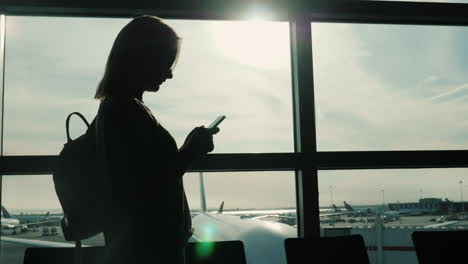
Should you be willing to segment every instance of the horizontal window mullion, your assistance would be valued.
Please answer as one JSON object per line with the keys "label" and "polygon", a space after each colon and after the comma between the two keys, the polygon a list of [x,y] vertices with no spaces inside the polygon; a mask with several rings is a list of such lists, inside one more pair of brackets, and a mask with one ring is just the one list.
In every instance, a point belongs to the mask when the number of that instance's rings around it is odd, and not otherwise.
{"label": "horizontal window mullion", "polygon": [[375,23],[406,24],[459,25],[468,25],[468,5],[457,3],[435,3],[413,2],[383,1],[296,1],[292,2],[276,0],[263,2],[261,6],[255,1],[251,2],[238,0],[221,3],[215,0],[194,1],[188,3],[184,1],[158,2],[144,2],[117,4],[113,1],[102,1],[96,2],[88,1],[84,3],[63,0],[53,1],[43,1],[39,4],[33,1],[19,0],[9,0],[2,3],[1,8],[9,15],[69,16],[86,17],[129,17],[135,14],[151,14],[170,19],[234,20],[249,18],[245,16],[260,10],[268,10],[267,19],[280,21],[293,20],[299,17],[309,19],[313,22]]}
{"label": "horizontal window mullion", "polygon": [[[269,153],[213,154],[207,155],[205,158],[195,161],[192,165],[189,170],[193,172],[200,171],[262,171],[297,170],[315,167],[320,170],[376,169],[432,168],[445,168],[468,167],[468,150],[449,150],[447,151],[376,151],[318,152],[314,154],[290,153]],[[48,174],[53,172],[58,156],[5,156],[0,158],[0,165],[1,173],[5,175],[24,174]]]}
{"label": "horizontal window mullion", "polygon": [[468,4],[460,3],[409,2],[385,1],[343,1],[340,3],[330,4],[323,7],[314,7],[310,4],[306,7],[301,7],[303,11],[302,16],[314,22],[329,22],[352,23],[371,23],[394,24],[434,25],[468,25],[468,17],[465,15],[468,10]]}
{"label": "horizontal window mullion", "polygon": [[[202,159],[193,162],[189,170],[193,172],[200,171],[262,171],[269,170],[273,171],[284,170],[293,170],[300,167],[302,154],[290,153],[262,153],[260,154],[211,154]],[[53,173],[58,156],[3,156],[0,160],[2,174],[6,175],[25,174],[46,174]]]}
{"label": "horizontal window mullion", "polygon": [[316,162],[318,170],[332,170],[355,169],[393,169],[416,168],[441,168],[464,167],[468,167],[468,150],[442,150],[440,151],[365,151],[327,152],[317,152],[317,157]]}

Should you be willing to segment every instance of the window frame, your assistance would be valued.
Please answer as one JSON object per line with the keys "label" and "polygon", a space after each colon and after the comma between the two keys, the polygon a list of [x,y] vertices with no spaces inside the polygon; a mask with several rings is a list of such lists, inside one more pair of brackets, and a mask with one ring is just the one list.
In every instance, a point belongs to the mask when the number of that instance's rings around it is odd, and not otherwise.
{"label": "window frame", "polygon": [[[261,171],[296,170],[296,194],[299,237],[320,237],[318,190],[318,170],[371,169],[434,168],[468,167],[468,150],[384,151],[352,151],[330,152],[317,151],[314,106],[314,99],[312,48],[313,29],[311,23],[316,22],[361,23],[388,24],[468,26],[468,4],[376,1],[295,1],[293,4],[278,0],[262,1],[260,8],[269,9],[273,14],[269,19],[277,21],[288,21],[290,25],[290,35],[293,113],[295,151],[291,153],[268,153],[210,154],[194,163],[190,168],[189,172],[206,171]],[[207,0],[188,3],[184,1],[158,3],[153,1],[121,4],[108,0],[98,2],[88,1],[76,3],[64,0],[51,0],[41,1],[40,5],[26,0],[4,0],[0,5],[1,15],[30,16],[112,17],[130,17],[134,14],[151,14],[170,19],[235,20],[245,19],[244,14],[259,8],[259,2],[238,0],[220,5],[218,0]],[[3,95],[2,97],[0,163],[0,204],[1,198],[2,175],[41,174],[52,173],[58,156],[3,156]],[[1,26],[2,45],[0,52],[4,59],[5,22]],[[2,94],[4,90],[4,82],[1,83]],[[5,69],[4,60],[1,68]]]}

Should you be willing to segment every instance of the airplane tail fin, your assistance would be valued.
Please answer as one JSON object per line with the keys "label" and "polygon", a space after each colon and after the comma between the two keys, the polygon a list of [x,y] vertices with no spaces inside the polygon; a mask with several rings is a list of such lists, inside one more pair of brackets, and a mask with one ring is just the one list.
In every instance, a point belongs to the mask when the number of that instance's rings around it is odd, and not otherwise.
{"label": "airplane tail fin", "polygon": [[206,208],[206,199],[204,185],[203,173],[201,172],[199,173],[200,187],[200,203],[201,201],[200,207],[201,213],[206,213],[207,209]]}
{"label": "airplane tail fin", "polygon": [[3,216],[5,217],[3,218],[11,218],[11,216],[4,206],[1,206]]}
{"label": "airplane tail fin", "polygon": [[46,218],[48,218],[50,214],[50,212],[48,210],[47,213],[43,216]]}
{"label": "airplane tail fin", "polygon": [[338,211],[338,209],[335,204],[332,204],[332,208],[333,206],[334,211]]}
{"label": "airplane tail fin", "polygon": [[346,209],[350,211],[354,211],[354,208],[345,201],[344,200],[344,205]]}
{"label": "airplane tail fin", "polygon": [[221,214],[223,213],[224,203],[224,202],[223,200],[218,210],[218,213]]}

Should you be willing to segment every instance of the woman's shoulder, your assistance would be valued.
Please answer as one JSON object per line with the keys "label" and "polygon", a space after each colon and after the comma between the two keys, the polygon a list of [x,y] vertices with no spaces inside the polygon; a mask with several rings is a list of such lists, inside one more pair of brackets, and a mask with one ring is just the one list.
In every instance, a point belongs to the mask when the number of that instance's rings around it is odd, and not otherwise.
{"label": "woman's shoulder", "polygon": [[100,104],[99,109],[100,112],[109,113],[118,112],[116,113],[134,111],[138,110],[138,106],[134,98],[118,96],[109,96],[102,100]]}
{"label": "woman's shoulder", "polygon": [[130,97],[124,96],[107,96],[109,97],[105,97],[101,102],[101,105],[106,106],[112,107],[121,106],[130,106],[135,104],[135,99]]}
{"label": "woman's shoulder", "polygon": [[134,98],[116,97],[107,97],[102,100],[99,106],[97,117],[98,121],[106,123],[111,123],[134,124],[139,123],[144,121],[143,115],[142,115],[138,105],[134,100]]}

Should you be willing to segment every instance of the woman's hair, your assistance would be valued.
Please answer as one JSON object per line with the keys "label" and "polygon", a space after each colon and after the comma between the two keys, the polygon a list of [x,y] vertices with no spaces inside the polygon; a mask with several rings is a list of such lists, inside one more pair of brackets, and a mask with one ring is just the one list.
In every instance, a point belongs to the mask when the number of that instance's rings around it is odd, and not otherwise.
{"label": "woman's hair", "polygon": [[[104,74],[96,89],[95,99],[103,99],[111,94],[128,93],[142,88],[141,85],[148,81],[151,76],[155,74],[154,69],[154,65],[159,65],[164,70],[168,71],[175,65],[179,53],[180,43],[180,39],[172,28],[166,24],[162,22],[160,18],[153,16],[143,15],[135,18],[130,22],[120,31],[115,40],[109,55],[106,65]],[[158,74],[165,74],[161,72]]]}

